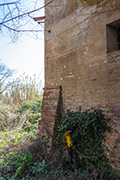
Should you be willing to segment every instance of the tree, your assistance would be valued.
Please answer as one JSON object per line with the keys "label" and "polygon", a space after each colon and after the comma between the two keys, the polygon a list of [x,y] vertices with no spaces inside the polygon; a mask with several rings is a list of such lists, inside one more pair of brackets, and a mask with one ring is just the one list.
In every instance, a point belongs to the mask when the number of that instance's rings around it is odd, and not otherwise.
{"label": "tree", "polygon": [[11,83],[10,79],[11,79],[12,76],[15,71],[16,70],[9,69],[5,64],[4,65],[0,59],[0,94],[1,94],[10,87]]}
{"label": "tree", "polygon": [[[38,16],[40,16],[41,12],[44,8],[46,6],[52,3],[55,0],[49,0],[49,2],[44,5],[43,4],[44,0],[41,3],[41,0],[32,0],[34,1],[26,0],[1,0],[0,5],[0,29],[1,33],[5,34],[7,33],[11,37],[12,41],[16,41],[18,37],[18,35],[20,35],[24,32],[30,33],[31,31],[34,35],[38,35],[36,33],[45,31],[44,30],[43,27],[39,25],[33,21],[33,17]],[[39,15],[37,14],[39,11]]]}

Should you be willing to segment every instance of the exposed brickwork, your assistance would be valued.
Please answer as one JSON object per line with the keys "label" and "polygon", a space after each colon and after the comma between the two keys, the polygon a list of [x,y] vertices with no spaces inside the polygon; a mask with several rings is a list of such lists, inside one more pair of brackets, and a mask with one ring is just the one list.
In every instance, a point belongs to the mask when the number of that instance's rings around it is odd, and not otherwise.
{"label": "exposed brickwork", "polygon": [[[90,7],[84,8],[81,3],[77,4],[71,11],[69,9],[71,5],[68,0],[55,0],[52,4],[46,7],[46,19],[47,17],[45,36],[45,87],[50,86],[62,85],[62,91],[63,105],[65,112],[67,109],[76,110],[76,106],[77,107],[81,106],[83,110],[87,108],[93,107],[97,107],[103,110],[112,120],[117,122],[116,128],[120,133],[120,65],[120,51],[115,51],[107,54],[106,25],[108,24],[119,19],[120,19],[120,11],[113,11],[111,16],[109,12],[103,13],[93,13],[97,11],[100,12],[109,9],[107,8],[102,8]],[[116,157],[117,161],[116,170],[120,169],[117,163],[120,163],[120,158],[117,153]],[[52,111],[54,108],[54,101],[50,105],[46,103],[46,109],[49,105]],[[50,117],[54,116],[53,112]],[[113,133],[112,140],[115,134]],[[46,0],[46,4],[47,2],[50,0]],[[47,32],[48,29],[51,32]]]}
{"label": "exposed brickwork", "polygon": [[[58,125],[61,118],[61,109],[60,109],[62,104],[61,97],[61,86],[51,86],[49,87],[45,87],[44,90],[42,105],[41,110],[41,120],[39,122],[39,132],[40,130],[39,134],[42,135],[44,135],[49,136],[49,135],[53,137],[54,135],[54,127],[55,129]],[[51,140],[53,139],[51,138],[50,138]]]}

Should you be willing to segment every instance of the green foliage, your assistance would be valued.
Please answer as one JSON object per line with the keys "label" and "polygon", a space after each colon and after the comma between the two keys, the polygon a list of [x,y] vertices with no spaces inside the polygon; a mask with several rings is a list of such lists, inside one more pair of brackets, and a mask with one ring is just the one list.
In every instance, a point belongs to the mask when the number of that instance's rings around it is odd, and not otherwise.
{"label": "green foliage", "polygon": [[[40,110],[41,104],[41,100],[35,100],[28,103],[30,103],[32,108],[26,109],[24,109],[24,111],[20,110],[24,107],[20,106],[11,105],[13,106],[5,105],[0,106],[0,123],[1,127],[0,132],[0,155],[3,154],[5,148],[12,149],[12,147],[21,145],[25,143],[29,144],[33,141],[36,136],[38,129],[38,123],[40,119],[41,115]],[[33,107],[32,105],[33,103]]]}
{"label": "green foliage", "polygon": [[[33,157],[31,153],[27,151],[26,151],[22,154],[20,154],[16,152],[11,153],[7,154],[6,153],[7,161],[8,162],[4,162],[2,168],[1,167],[2,177],[6,178],[10,178],[10,176],[14,179],[16,178],[16,179],[20,178],[18,179],[28,179],[37,175],[39,175],[44,172],[47,165],[46,165],[44,160],[41,162],[34,162],[34,161]],[[10,175],[9,174],[10,171]]]}
{"label": "green foliage", "polygon": [[81,112],[82,111],[72,112],[68,111],[66,115],[63,118],[59,126],[59,130],[60,134],[59,134],[58,138],[62,138],[65,131],[72,130],[71,137],[72,142],[73,146],[72,148],[73,152],[73,160],[74,166],[78,167],[76,168],[81,168],[90,172],[94,172],[97,179],[101,178],[106,180],[110,175],[114,180],[114,175],[112,175],[111,171],[111,167],[109,162],[109,158],[108,160],[106,154],[107,149],[105,145],[105,133],[106,131],[110,132],[111,130],[111,126],[107,123],[111,120],[107,118],[106,118],[100,109],[91,108],[91,109]]}
{"label": "green foliage", "polygon": [[29,100],[25,101],[23,101],[21,106],[20,107],[21,112],[23,112],[29,109],[30,111],[35,112],[40,112],[40,110],[42,99],[38,100],[40,99],[36,100],[30,101]]}
{"label": "green foliage", "polygon": [[37,100],[25,101],[20,105],[16,105],[12,104],[11,106],[9,105],[2,105],[2,103],[1,102],[0,109],[0,130],[3,131],[8,131],[8,128],[10,132],[12,130],[10,129],[16,128],[20,129],[22,125],[23,126],[25,127],[27,126],[32,128],[33,124],[37,124],[41,117],[41,104],[42,100],[41,98]]}
{"label": "green foliage", "polygon": [[[49,146],[49,139],[44,137],[45,136],[37,138],[36,137],[38,129],[38,122],[40,118],[41,99],[37,99],[39,100],[25,101],[18,105],[11,106],[7,105],[1,106],[1,115],[5,114],[8,118],[8,128],[4,127],[4,128],[0,133],[0,180],[32,180],[41,179],[56,180],[60,179],[64,180],[68,179],[72,180],[77,179],[84,180],[104,180],[108,179],[113,180],[118,180],[119,178],[110,172],[111,170],[108,159],[106,157],[105,153],[105,149],[100,142],[104,142],[105,134],[106,130],[110,131],[111,128],[108,124],[109,120],[103,114],[101,110],[91,109],[84,112],[79,111],[77,112],[69,112],[64,116],[62,121],[59,127],[59,140],[60,146],[53,152],[48,153],[47,149]],[[73,164],[70,163],[70,159],[66,152],[63,153],[63,149],[66,149],[66,144],[63,140],[63,135],[66,130],[72,130],[71,138],[73,145]],[[10,126],[12,119],[14,123]]]}
{"label": "green foliage", "polygon": [[42,99],[38,99],[38,100],[27,101],[23,101],[21,105],[19,106],[18,107],[19,110],[17,111],[20,113],[24,113],[28,111],[29,111],[26,116],[26,118],[28,122],[33,124],[39,121],[41,117],[41,107]]}
{"label": "green foliage", "polygon": [[[0,165],[1,179],[23,179],[20,177],[25,177],[25,179],[30,179],[31,176],[33,176],[39,172],[40,173],[42,172],[46,165],[45,166],[45,161],[39,162],[34,160],[33,156],[30,152],[26,151],[23,153],[19,153],[19,148],[24,148],[25,145],[26,149],[29,147],[36,137],[36,136],[38,129],[38,122],[41,116],[40,110],[41,106],[41,99],[36,100],[23,102],[20,106],[14,105],[11,106],[7,105],[3,105],[1,106],[1,110],[0,112],[3,117],[1,120],[4,122],[5,118],[6,116],[8,120],[8,124],[7,128],[5,124],[3,124],[3,129],[1,129],[0,134],[0,157],[1,157],[0,161]],[[18,152],[13,152],[15,148]]]}
{"label": "green foliage", "polygon": [[42,162],[37,161],[35,162],[33,157],[31,153],[27,151],[22,154],[21,155],[16,152],[5,155],[7,156],[7,162],[5,162],[4,161],[3,166],[0,170],[1,170],[1,174],[0,176],[1,180],[9,179],[10,180],[17,180],[17,179],[21,180],[25,180],[32,179],[30,180],[41,179],[51,179],[56,180],[61,179],[65,180],[68,179],[73,180],[78,177],[79,179],[83,180],[92,180],[90,176],[91,175],[86,172],[88,171],[77,171],[75,170],[74,172],[70,170],[65,171],[62,167],[57,167],[49,165],[52,163],[45,163],[45,160],[40,161]]}
{"label": "green foliage", "polygon": [[17,112],[18,110],[18,108],[13,105],[11,106],[7,104],[2,103],[2,101],[0,101],[0,131],[3,131],[11,127],[13,128],[13,127],[17,126],[17,125],[21,118],[21,115]]}
{"label": "green foliage", "polygon": [[35,159],[35,155],[28,151],[23,151],[29,148],[34,141],[36,137],[38,129],[38,123],[41,117],[41,100],[42,102],[41,86],[40,81],[38,84],[35,76],[32,78],[24,75],[14,80],[11,84],[11,88],[6,90],[2,96],[0,104],[0,180],[4,180],[9,179],[7,180],[24,179],[32,179],[39,174],[43,173],[46,166],[44,159],[39,161]]}

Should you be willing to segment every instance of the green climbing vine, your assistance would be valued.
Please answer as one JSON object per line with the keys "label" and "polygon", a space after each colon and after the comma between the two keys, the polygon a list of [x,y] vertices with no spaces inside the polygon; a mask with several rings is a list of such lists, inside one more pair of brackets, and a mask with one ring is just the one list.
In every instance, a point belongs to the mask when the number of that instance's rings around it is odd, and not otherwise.
{"label": "green climbing vine", "polygon": [[71,139],[73,146],[72,145],[73,157],[73,165],[85,170],[92,171],[96,174],[97,179],[101,178],[104,179],[108,179],[108,176],[111,180],[113,178],[113,174],[111,172],[111,167],[108,157],[107,159],[106,151],[108,150],[106,146],[105,147],[106,131],[111,133],[111,127],[109,124],[110,119],[107,118],[100,109],[90,108],[92,109],[87,110],[83,112],[80,110],[76,112],[70,111],[67,112],[63,118],[58,128],[60,133],[58,137],[64,140],[63,135],[65,131],[72,131],[71,134]]}

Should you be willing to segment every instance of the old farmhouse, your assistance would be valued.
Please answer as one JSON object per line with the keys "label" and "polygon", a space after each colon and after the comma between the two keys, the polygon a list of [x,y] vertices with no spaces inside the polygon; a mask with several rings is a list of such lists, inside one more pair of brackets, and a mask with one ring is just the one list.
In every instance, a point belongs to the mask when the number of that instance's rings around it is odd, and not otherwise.
{"label": "old farmhouse", "polygon": [[[64,112],[68,109],[75,110],[80,107],[84,110],[91,107],[101,108],[107,116],[111,118],[112,122],[117,130],[120,130],[120,4],[119,0],[69,0],[53,0],[49,5],[49,0],[45,0],[46,7],[45,10],[46,17],[45,30],[45,84],[42,107],[42,118],[39,125],[39,129],[44,125],[43,121],[45,121],[47,125],[53,133],[56,126],[60,118],[59,113],[62,105]],[[120,152],[118,147],[113,165],[119,172],[120,169]],[[116,136],[114,130],[111,139],[111,145],[113,142],[114,136]],[[58,114],[58,118],[56,121],[56,114]]]}

